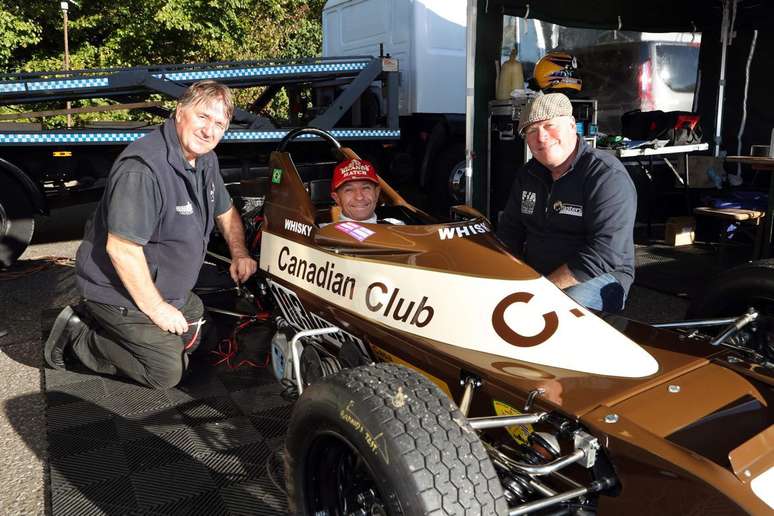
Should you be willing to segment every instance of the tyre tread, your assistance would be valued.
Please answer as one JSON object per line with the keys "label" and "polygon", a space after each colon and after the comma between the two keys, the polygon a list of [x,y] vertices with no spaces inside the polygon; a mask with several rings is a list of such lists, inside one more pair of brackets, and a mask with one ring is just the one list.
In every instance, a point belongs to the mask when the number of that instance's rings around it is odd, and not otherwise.
{"label": "tyre tread", "polygon": [[[369,406],[370,416],[377,416],[369,421],[379,421],[379,427],[389,442],[391,456],[405,463],[403,470],[412,477],[426,514],[471,515],[507,514],[507,507],[496,472],[479,438],[459,410],[437,386],[422,376],[407,368],[393,364],[384,363],[344,370],[308,388],[312,390],[322,384],[330,384],[359,399],[359,410]],[[393,395],[400,386],[409,398],[401,408],[392,405]],[[290,426],[294,427],[295,411]]]}

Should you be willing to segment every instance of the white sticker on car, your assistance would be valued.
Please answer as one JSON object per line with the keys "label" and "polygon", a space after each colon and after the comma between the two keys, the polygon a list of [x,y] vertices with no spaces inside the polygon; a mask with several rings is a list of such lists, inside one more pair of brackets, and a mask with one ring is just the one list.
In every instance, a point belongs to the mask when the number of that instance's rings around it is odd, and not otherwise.
{"label": "white sticker on car", "polygon": [[635,378],[652,375],[658,371],[658,363],[646,350],[573,301],[545,278],[526,280],[506,280],[455,274],[339,255],[297,243],[268,232],[263,232],[259,267],[269,274],[369,320],[413,334],[456,346],[519,360],[589,373]]}

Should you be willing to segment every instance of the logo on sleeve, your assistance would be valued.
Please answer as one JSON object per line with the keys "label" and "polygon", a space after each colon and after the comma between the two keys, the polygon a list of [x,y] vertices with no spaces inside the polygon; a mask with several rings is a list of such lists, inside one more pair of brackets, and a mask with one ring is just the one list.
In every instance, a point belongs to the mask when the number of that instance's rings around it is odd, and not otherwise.
{"label": "logo on sleeve", "polygon": [[210,201],[212,203],[214,203],[215,199],[215,189],[214,182],[211,182],[209,193]]}
{"label": "logo on sleeve", "polygon": [[521,213],[524,214],[529,215],[533,214],[535,206],[536,200],[536,192],[522,191],[521,208]]}

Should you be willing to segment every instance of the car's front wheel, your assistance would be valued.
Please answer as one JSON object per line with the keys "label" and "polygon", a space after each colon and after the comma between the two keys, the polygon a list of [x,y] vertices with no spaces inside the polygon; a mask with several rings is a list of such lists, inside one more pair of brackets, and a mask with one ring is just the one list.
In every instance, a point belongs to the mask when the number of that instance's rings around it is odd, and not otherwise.
{"label": "car's front wheel", "polygon": [[372,514],[376,515],[463,514],[507,514],[507,507],[499,480],[490,459],[476,433],[449,398],[428,380],[406,368],[389,363],[344,370],[308,388],[295,405],[286,440],[286,470],[290,502],[295,514],[318,515]]}

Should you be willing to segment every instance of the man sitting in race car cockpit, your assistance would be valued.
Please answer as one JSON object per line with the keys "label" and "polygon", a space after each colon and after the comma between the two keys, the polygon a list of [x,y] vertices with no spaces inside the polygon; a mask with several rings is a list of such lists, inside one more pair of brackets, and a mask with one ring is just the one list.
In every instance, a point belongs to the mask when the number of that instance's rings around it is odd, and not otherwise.
{"label": "man sitting in race car cockpit", "polygon": [[335,167],[331,184],[331,196],[341,211],[339,221],[353,221],[365,223],[377,223],[377,217],[375,211],[379,198],[380,193],[379,180],[374,167],[370,162],[360,159],[349,159],[340,163]]}

